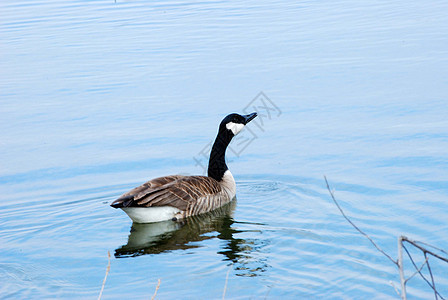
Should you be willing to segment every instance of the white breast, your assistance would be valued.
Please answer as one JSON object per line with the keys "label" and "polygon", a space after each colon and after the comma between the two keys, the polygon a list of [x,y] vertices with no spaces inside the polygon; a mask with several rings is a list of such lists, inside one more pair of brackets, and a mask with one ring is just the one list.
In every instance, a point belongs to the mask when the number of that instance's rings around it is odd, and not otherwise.
{"label": "white breast", "polygon": [[176,214],[180,212],[180,210],[174,207],[168,206],[161,206],[159,207],[128,207],[122,208],[125,213],[136,223],[147,223],[158,222],[168,220],[170,220],[174,218]]}
{"label": "white breast", "polygon": [[224,174],[222,179],[220,183],[221,185],[225,191],[229,196],[230,200],[234,198],[236,194],[236,184],[233,176],[229,170],[227,170]]}

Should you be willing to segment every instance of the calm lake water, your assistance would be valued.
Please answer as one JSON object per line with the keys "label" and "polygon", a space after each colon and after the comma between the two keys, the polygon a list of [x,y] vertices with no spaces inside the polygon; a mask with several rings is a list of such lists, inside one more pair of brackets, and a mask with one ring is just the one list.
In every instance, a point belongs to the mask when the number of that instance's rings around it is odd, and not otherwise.
{"label": "calm lake water", "polygon": [[[402,234],[447,250],[448,246],[448,1],[439,1],[251,1],[236,3],[224,1],[0,1],[0,190],[2,206],[0,213],[0,297],[13,299],[82,298],[95,299],[99,295],[111,251],[110,268],[102,299],[149,299],[161,279],[156,299],[221,299],[247,299],[296,299],[301,298],[384,299],[399,298],[393,286],[400,287],[398,269],[347,223],[330,198],[322,176],[326,176],[345,212],[391,256],[397,259],[397,237]],[[259,118],[232,144],[227,156],[228,164],[237,182],[237,200],[217,211],[179,223],[168,222],[133,226],[128,216],[108,205],[121,194],[151,178],[172,174],[203,174],[210,141],[214,139],[220,120],[229,113],[259,111]],[[448,298],[448,264],[429,259],[439,293]],[[433,292],[420,276],[415,276],[407,285],[410,299],[433,298]],[[408,277],[416,270],[405,255],[405,272]],[[408,247],[418,265],[424,260],[420,253]]]}

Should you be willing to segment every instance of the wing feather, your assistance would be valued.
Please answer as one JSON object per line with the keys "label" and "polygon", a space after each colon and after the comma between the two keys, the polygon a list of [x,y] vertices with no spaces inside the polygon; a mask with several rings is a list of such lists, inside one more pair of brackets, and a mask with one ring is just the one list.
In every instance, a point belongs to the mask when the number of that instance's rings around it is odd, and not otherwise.
{"label": "wing feather", "polygon": [[175,175],[156,178],[147,182],[140,186],[133,189],[114,201],[111,205],[116,208],[125,207],[142,207],[165,206],[170,206],[175,207],[182,211],[185,211],[187,215],[196,214],[210,210],[220,206],[222,202],[220,198],[226,196],[219,183],[213,178],[202,176],[188,176]]}

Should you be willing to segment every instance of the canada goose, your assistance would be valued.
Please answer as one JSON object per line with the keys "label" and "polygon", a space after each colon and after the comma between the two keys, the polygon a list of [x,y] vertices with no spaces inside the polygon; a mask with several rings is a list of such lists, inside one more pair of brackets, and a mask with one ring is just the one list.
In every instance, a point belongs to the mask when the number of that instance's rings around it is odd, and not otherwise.
{"label": "canada goose", "polygon": [[231,140],[243,129],[245,125],[257,116],[257,112],[247,115],[231,114],[225,117],[220,124],[217,135],[210,154],[208,170],[208,176],[194,176],[172,175],[153,179],[129,191],[113,202],[111,206],[115,208],[121,208],[135,223],[146,223],[157,222],[171,219],[176,220],[203,213],[213,210],[229,202],[235,197],[236,189],[235,181],[225,162],[225,151]]}

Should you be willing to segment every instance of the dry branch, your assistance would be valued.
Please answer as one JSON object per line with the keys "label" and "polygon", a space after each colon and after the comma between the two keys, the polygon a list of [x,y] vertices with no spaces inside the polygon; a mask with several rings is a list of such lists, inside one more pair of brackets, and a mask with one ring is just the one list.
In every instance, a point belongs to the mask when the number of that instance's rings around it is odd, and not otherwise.
{"label": "dry branch", "polygon": [[419,244],[423,244],[427,245],[444,253],[448,253],[447,252],[443,250],[422,242],[416,241],[410,239],[405,236],[402,236],[402,240],[407,242],[411,244],[422,251],[424,253],[430,254],[435,257],[439,259],[448,263],[448,258],[443,257],[419,245]]}
{"label": "dry branch", "polygon": [[[404,300],[407,300],[406,289],[406,283],[417,274],[418,274],[424,279],[434,292],[435,300],[439,297],[444,300],[445,299],[437,290],[435,286],[435,282],[429,262],[428,254],[443,261],[448,263],[448,259],[420,245],[422,244],[437,250],[448,255],[448,252],[423,242],[415,241],[410,239],[405,236],[400,236],[398,239],[398,259],[395,260],[383,250],[364,232],[350,220],[344,212],[335,198],[333,191],[331,190],[326,176],[324,176],[327,188],[333,201],[343,216],[355,229],[369,240],[375,247],[379,251],[398,267],[400,275],[401,293],[400,297]],[[404,245],[404,241],[412,245],[421,251],[422,251],[425,257],[425,262],[419,267],[417,266],[409,252]],[[402,248],[406,251],[408,256],[416,270],[410,277],[406,278],[404,274],[403,257],[403,253]],[[431,282],[425,277],[421,271],[426,264],[431,278]],[[393,288],[398,292],[396,288],[392,283]]]}
{"label": "dry branch", "polygon": [[343,216],[353,227],[370,241],[376,248],[379,251],[384,255],[392,262],[396,265],[399,263],[390,256],[383,250],[371,239],[369,235],[368,235],[364,232],[349,219],[344,212],[336,200],[333,193],[330,188],[326,176],[324,176],[327,188],[332,198],[332,199]]}
{"label": "dry branch", "polygon": [[427,263],[429,258],[427,256],[426,258],[422,265],[409,277],[405,280],[406,283],[411,279],[417,274],[420,273],[423,268]]}
{"label": "dry branch", "polygon": [[[437,300],[439,296],[442,300],[446,299],[439,293],[436,289],[432,273],[430,267],[429,262],[427,263],[432,281],[432,285],[428,280],[418,268],[416,264],[411,255],[405,246],[403,244],[403,247],[405,250],[410,260],[417,271],[418,273],[422,278],[431,288],[434,292],[435,295],[435,299]],[[401,236],[400,239],[403,240],[407,237],[405,237]],[[426,255],[425,253],[425,257],[427,257]]]}

